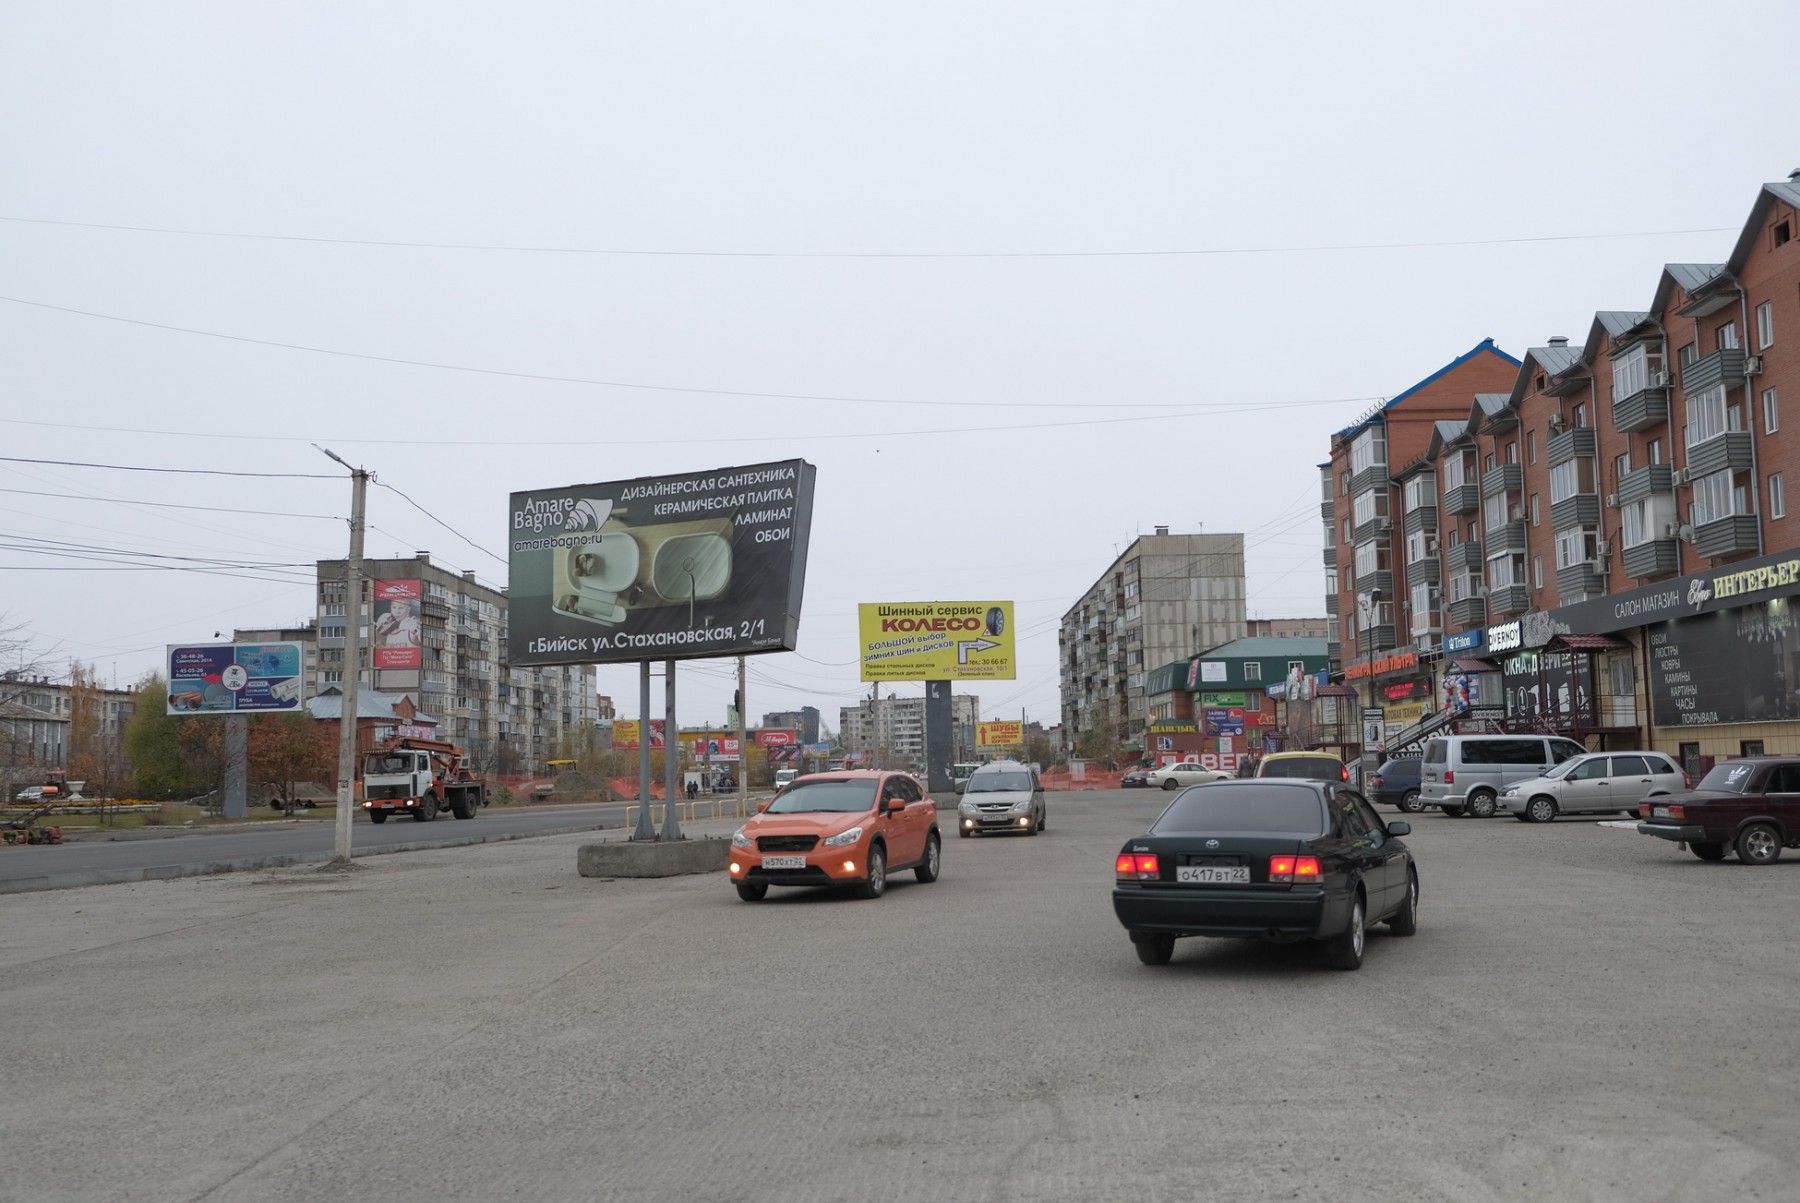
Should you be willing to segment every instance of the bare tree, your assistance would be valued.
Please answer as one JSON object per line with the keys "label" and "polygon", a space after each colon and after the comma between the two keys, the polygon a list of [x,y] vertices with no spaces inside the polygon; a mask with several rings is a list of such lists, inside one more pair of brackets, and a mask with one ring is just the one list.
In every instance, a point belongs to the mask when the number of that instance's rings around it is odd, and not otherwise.
{"label": "bare tree", "polygon": [[0,800],[11,800],[18,784],[40,784],[54,757],[46,752],[46,729],[61,717],[31,704],[33,694],[41,690],[47,675],[47,662],[36,653],[28,626],[7,614],[0,614]]}

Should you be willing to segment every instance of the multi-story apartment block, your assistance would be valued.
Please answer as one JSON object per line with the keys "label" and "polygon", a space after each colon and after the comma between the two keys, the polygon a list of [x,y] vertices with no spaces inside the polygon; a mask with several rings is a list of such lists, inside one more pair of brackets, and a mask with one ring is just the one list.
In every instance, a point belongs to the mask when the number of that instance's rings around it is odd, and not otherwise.
{"label": "multi-story apartment block", "polygon": [[802,743],[811,744],[819,741],[820,712],[816,707],[806,706],[798,710],[766,713],[762,720],[762,725],[767,728],[789,729],[796,730]]}
{"label": "multi-story apartment block", "polygon": [[[0,775],[23,774],[25,779],[35,776],[28,770],[68,768],[76,706],[75,690],[71,684],[28,673],[10,672],[0,675]],[[121,749],[123,736],[135,710],[135,691],[99,688],[92,729],[108,749]],[[41,784],[40,773],[29,784]]]}
{"label": "multi-story apartment block", "polygon": [[[1489,380],[1464,395],[1461,415],[1438,415],[1417,453],[1390,457],[1406,537],[1400,629],[1391,641],[1378,626],[1363,649],[1342,646],[1348,674],[1400,692],[1456,697],[1469,690],[1516,725],[1574,733],[1594,746],[1652,746],[1679,756],[1691,770],[1711,758],[1763,751],[1800,751],[1800,628],[1791,609],[1800,591],[1800,534],[1787,514],[1786,487],[1800,470],[1800,440],[1783,429],[1782,400],[1800,396],[1800,172],[1787,181],[1764,185],[1730,254],[1723,262],[1666,265],[1647,309],[1598,311],[1579,347],[1561,337],[1529,350],[1502,390]],[[1352,594],[1339,583],[1340,609]]]}
{"label": "multi-story apartment block", "polygon": [[1089,731],[1109,731],[1123,747],[1139,746],[1150,719],[1145,686],[1149,670],[1243,636],[1246,628],[1243,536],[1239,534],[1171,534],[1167,526],[1157,526],[1153,535],[1137,538],[1062,617],[1059,633],[1062,723],[1070,747]]}
{"label": "multi-story apartment block", "polygon": [[[926,758],[925,720],[926,699],[922,698],[902,698],[890,695],[860,701],[857,705],[840,708],[840,725],[844,750],[860,764],[886,768],[923,769]],[[952,727],[973,729],[979,715],[979,700],[976,695],[954,694],[952,698]]]}
{"label": "multi-story apartment block", "polygon": [[1329,640],[1332,636],[1332,624],[1327,617],[1310,618],[1248,618],[1243,634],[1246,638],[1300,638]]}
{"label": "multi-story apartment block", "polygon": [[[363,561],[365,593],[359,610],[365,659],[360,680],[364,687],[410,697],[417,710],[437,720],[439,731],[467,748],[479,769],[501,773],[542,771],[547,760],[557,757],[572,739],[584,738],[598,723],[598,700],[593,666],[513,668],[506,663],[507,594],[480,583],[472,571],[457,573],[431,564],[427,552],[408,559]],[[375,580],[418,580],[421,665],[417,668],[372,667],[368,656],[371,589]],[[349,607],[346,595],[347,561],[318,562],[317,690],[341,684],[345,670],[344,650]]]}

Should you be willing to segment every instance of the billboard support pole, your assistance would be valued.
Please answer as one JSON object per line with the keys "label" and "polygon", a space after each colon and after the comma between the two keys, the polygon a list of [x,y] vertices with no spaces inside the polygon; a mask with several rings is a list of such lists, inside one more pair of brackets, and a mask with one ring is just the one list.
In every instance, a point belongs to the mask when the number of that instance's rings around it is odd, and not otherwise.
{"label": "billboard support pole", "polygon": [[739,762],[738,785],[738,814],[743,815],[748,814],[748,751],[747,728],[746,657],[740,654],[737,665],[738,719]]}
{"label": "billboard support pole", "polygon": [[664,821],[660,838],[671,841],[682,839],[677,809],[679,770],[679,730],[676,712],[676,660],[665,660],[665,802]]}
{"label": "billboard support pole", "polygon": [[247,715],[234,712],[225,718],[225,766],[223,798],[223,813],[226,818],[247,818],[248,777],[247,754]]}
{"label": "billboard support pole", "polygon": [[353,488],[346,580],[345,674],[343,680],[338,763],[338,777],[333,864],[348,865],[352,854],[355,767],[358,726],[358,690],[362,660],[360,629],[362,617],[362,568],[367,470],[353,467],[329,450],[318,448],[351,471]]}
{"label": "billboard support pole", "polygon": [[934,794],[948,794],[953,788],[951,776],[950,753],[952,717],[951,684],[950,680],[932,680],[926,682],[925,728],[926,746],[927,791]]}
{"label": "billboard support pole", "polygon": [[[651,666],[649,661],[640,662],[639,808],[631,839],[649,841],[657,837],[650,819],[649,808],[651,800],[651,735],[653,728],[651,713]],[[668,739],[665,732],[665,758],[669,755]]]}

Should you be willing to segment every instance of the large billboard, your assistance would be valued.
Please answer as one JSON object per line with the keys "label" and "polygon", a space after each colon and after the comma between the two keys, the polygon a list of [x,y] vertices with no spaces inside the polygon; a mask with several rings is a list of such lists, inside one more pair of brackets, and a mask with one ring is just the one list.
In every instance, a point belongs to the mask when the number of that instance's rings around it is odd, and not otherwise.
{"label": "large billboard", "polygon": [[1001,720],[977,723],[976,747],[982,748],[1023,746],[1024,742],[1023,725],[1022,720]]}
{"label": "large billboard", "polygon": [[167,650],[168,697],[167,714],[270,712],[300,710],[303,690],[303,653],[299,642],[246,644],[168,645]]}
{"label": "large billboard", "polygon": [[1009,680],[1016,678],[1013,603],[1009,601],[978,601],[970,602],[864,603],[859,606],[859,640],[862,681]]}
{"label": "large billboard", "polygon": [[422,668],[422,645],[420,611],[422,596],[422,581],[417,578],[374,581],[373,668],[398,670]]}
{"label": "large billboard", "polygon": [[583,664],[712,657],[794,650],[798,634],[816,469],[801,459],[700,472],[512,493],[509,519],[509,654],[513,665]]}

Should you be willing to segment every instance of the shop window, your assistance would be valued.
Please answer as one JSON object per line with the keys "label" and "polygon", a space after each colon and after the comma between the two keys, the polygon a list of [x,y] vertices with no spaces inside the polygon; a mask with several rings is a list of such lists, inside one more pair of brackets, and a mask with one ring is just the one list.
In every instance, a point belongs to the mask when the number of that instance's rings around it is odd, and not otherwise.
{"label": "shop window", "polygon": [[1683,742],[1679,744],[1678,755],[1684,772],[1697,779],[1703,775],[1701,763],[1700,746],[1697,742]]}
{"label": "shop window", "polygon": [[1765,745],[1763,740],[1742,740],[1740,744],[1740,755],[1745,757],[1760,756],[1765,755]]}

